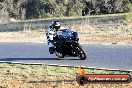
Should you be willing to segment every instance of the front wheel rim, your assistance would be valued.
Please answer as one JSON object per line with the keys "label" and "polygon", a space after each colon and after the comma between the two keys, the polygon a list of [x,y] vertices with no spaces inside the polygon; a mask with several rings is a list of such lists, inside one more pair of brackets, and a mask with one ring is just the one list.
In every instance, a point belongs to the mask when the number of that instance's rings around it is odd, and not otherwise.
{"label": "front wheel rim", "polygon": [[78,57],[83,60],[86,59],[86,56],[84,52],[78,47],[77,50],[78,48]]}

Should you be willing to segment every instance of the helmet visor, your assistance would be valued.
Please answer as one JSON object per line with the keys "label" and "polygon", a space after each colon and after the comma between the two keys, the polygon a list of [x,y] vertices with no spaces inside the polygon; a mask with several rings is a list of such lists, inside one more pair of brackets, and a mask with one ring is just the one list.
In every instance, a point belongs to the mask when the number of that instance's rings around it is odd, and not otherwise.
{"label": "helmet visor", "polygon": [[55,29],[60,29],[60,26],[55,26]]}

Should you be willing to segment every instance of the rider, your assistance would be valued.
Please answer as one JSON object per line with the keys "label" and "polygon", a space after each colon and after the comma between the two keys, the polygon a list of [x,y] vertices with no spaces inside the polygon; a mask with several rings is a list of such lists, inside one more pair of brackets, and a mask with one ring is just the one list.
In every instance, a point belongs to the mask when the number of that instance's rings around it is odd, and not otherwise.
{"label": "rider", "polygon": [[53,21],[51,26],[49,27],[47,35],[48,41],[49,50],[50,54],[53,54],[55,50],[54,49],[54,36],[60,28],[61,26],[59,21]]}

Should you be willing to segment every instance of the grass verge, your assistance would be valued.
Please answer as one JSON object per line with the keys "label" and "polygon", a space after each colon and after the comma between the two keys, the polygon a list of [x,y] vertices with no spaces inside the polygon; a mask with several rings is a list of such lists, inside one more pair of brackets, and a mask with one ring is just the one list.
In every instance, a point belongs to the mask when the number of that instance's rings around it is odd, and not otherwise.
{"label": "grass verge", "polygon": [[[76,73],[78,70],[78,68],[72,67],[63,67],[57,66],[39,65],[31,65],[21,64],[17,64],[1,63],[0,66],[0,84],[1,88],[39,88],[69,88],[67,87],[74,88],[98,88],[96,87],[102,88],[106,88],[108,86],[114,88],[130,88],[132,86],[131,83],[127,84],[120,83],[118,84],[102,84],[104,83],[96,84],[88,84],[84,86],[79,87],[75,80],[76,80]],[[92,68],[85,68],[87,74],[131,74],[127,71],[120,71],[104,70]]]}
{"label": "grass verge", "polygon": [[122,17],[123,18],[128,14],[130,13],[121,13],[119,14],[112,14],[98,15],[91,15],[85,16],[81,16],[73,17],[75,16],[69,17],[55,17],[51,18],[39,19],[25,20],[15,20],[12,22],[36,22],[41,21],[41,22],[45,21],[58,20],[69,20],[82,19],[94,18],[98,18],[109,17]]}
{"label": "grass verge", "polygon": [[[131,13],[125,13],[121,14],[116,14],[98,15],[93,16],[75,17],[57,18],[58,19],[71,19],[86,18],[96,18],[101,17],[99,18],[105,17],[105,19],[101,20],[92,20],[95,21],[91,23],[89,20],[86,20],[80,24],[76,24],[74,23],[71,25],[67,25],[66,28],[70,28],[79,33],[80,43],[85,44],[102,44],[109,45],[113,44],[122,45],[132,44],[132,21],[128,22],[127,19],[131,18]],[[45,34],[47,30],[47,29],[37,28],[33,30],[29,27],[32,25],[27,25],[27,27],[24,27],[21,31],[15,32],[0,32],[0,42],[34,42],[41,43],[45,42],[46,44],[47,40]],[[116,18],[117,16],[121,16],[125,18],[125,21],[124,19],[108,20],[109,16],[110,18],[111,16]],[[28,20],[31,21],[39,21],[43,20],[44,21],[48,20],[52,20],[55,18],[46,18],[48,19],[32,20]],[[27,22],[29,21],[25,21],[23,22]],[[22,21],[17,21],[20,22]]]}

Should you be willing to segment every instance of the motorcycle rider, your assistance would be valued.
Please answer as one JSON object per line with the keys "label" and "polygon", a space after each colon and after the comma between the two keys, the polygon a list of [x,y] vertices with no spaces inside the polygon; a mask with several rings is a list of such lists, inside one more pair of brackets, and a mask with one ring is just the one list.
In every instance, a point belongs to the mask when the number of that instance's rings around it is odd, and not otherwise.
{"label": "motorcycle rider", "polygon": [[[82,49],[78,42],[79,39],[78,34],[77,32],[71,31],[71,29],[69,29],[62,27],[59,21],[53,21],[51,26],[48,28],[48,32],[46,34],[47,37],[49,50],[50,54],[53,54],[55,51],[57,57],[58,56],[59,58],[63,58],[67,55],[74,56],[74,57],[78,57],[83,60],[87,58],[86,57],[85,53]],[[56,47],[53,46],[57,45],[56,46]],[[67,46],[69,47],[64,47]],[[72,41],[69,41],[70,40]]]}
{"label": "motorcycle rider", "polygon": [[53,21],[51,26],[49,27],[47,35],[48,43],[49,50],[50,54],[53,54],[55,50],[54,49],[54,38],[57,34],[57,30],[58,32],[61,26],[59,21]]}

